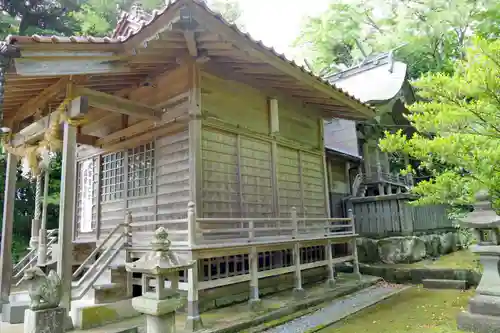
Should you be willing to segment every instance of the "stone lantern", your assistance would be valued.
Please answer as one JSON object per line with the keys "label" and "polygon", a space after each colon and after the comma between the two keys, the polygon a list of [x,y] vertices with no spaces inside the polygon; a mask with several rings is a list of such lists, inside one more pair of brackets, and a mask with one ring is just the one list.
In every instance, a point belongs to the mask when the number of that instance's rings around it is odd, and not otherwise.
{"label": "stone lantern", "polygon": [[476,196],[476,203],[474,206],[474,211],[459,222],[461,226],[473,229],[473,231],[478,243],[470,247],[471,252],[479,254],[481,263],[483,267],[483,272],[481,280],[476,290],[476,295],[469,300],[469,305],[468,310],[460,313],[457,319],[458,329],[480,333],[487,333],[500,331],[500,242],[499,232],[500,224],[500,218],[493,209],[487,191],[481,191]]}
{"label": "stone lantern", "polygon": [[166,229],[160,227],[155,233],[152,243],[152,251],[133,263],[126,263],[126,271],[134,273],[142,273],[142,284],[143,296],[132,299],[132,305],[138,312],[146,314],[146,333],[170,333],[175,332],[175,314],[177,310],[185,305],[185,299],[180,296],[178,289],[179,272],[191,267],[195,264],[195,260],[185,260],[179,257],[174,253],[170,251],[170,243]]}

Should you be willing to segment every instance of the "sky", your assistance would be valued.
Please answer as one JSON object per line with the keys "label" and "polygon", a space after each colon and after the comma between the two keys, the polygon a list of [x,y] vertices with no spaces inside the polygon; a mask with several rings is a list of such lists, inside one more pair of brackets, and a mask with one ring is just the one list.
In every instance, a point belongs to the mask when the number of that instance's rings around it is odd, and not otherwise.
{"label": "sky", "polygon": [[278,52],[285,53],[288,58],[294,58],[295,54],[290,46],[299,34],[303,18],[307,16],[315,16],[327,9],[330,0],[238,0],[243,12],[242,22],[244,23],[246,31],[256,39],[262,40],[266,46],[273,46]]}

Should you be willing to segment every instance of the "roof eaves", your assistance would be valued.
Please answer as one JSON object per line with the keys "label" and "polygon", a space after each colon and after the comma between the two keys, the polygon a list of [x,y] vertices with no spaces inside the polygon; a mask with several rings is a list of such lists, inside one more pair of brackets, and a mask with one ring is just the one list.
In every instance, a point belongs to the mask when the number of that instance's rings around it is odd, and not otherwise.
{"label": "roof eaves", "polygon": [[[367,116],[371,113],[375,114],[375,109],[367,103],[364,103],[360,100],[326,80],[314,74],[303,66],[299,65],[294,61],[289,59],[283,54],[278,52],[272,47],[268,47],[260,40],[256,40],[249,34],[241,31],[237,26],[226,21],[220,14],[215,12],[209,8],[205,2],[201,0],[178,0],[176,1],[170,1],[162,10],[153,10],[150,20],[141,22],[141,26],[135,31],[130,31],[127,36],[103,37],[81,36],[62,37],[58,36],[41,36],[37,35],[27,36],[11,36],[7,37],[7,41],[11,41],[15,40],[17,44],[32,43],[52,43],[56,44],[63,43],[88,44],[112,44],[125,43],[148,26],[152,24],[175,4],[184,3],[194,3],[200,6],[209,14],[215,17],[235,32],[261,48],[265,51],[269,52],[296,69],[301,71],[309,75],[325,86],[340,94],[349,101],[359,105],[358,111],[360,111]],[[123,23],[128,17],[126,14],[121,16],[120,22]]]}

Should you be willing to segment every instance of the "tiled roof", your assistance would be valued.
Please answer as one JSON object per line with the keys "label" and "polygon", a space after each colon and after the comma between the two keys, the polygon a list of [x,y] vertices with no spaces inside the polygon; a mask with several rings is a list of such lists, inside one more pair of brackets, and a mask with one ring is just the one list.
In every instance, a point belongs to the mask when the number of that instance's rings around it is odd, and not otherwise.
{"label": "tiled roof", "polygon": [[[363,102],[355,97],[326,80],[314,74],[303,66],[299,65],[294,61],[287,58],[284,53],[279,53],[272,47],[268,47],[260,40],[256,40],[249,34],[241,31],[237,26],[226,21],[220,14],[211,10],[203,0],[178,0],[174,1],[170,0],[168,4],[161,10],[153,10],[148,21],[144,20],[139,22],[139,27],[133,30],[129,30],[127,35],[123,36],[115,36],[115,38],[107,37],[93,37],[73,36],[69,37],[49,36],[41,36],[37,35],[29,36],[10,36],[6,38],[11,41],[15,41],[20,44],[33,43],[53,43],[57,44],[61,43],[90,44],[110,44],[125,43],[132,37],[148,26],[152,24],[174,5],[181,3],[193,2],[204,8],[210,14],[217,18],[224,24],[228,26],[241,36],[260,47],[264,50],[270,52],[275,56],[278,57],[292,66],[310,75],[319,82],[341,93],[347,97],[374,111],[376,110],[368,104]],[[127,20],[129,14],[123,14],[117,25],[117,28]]]}
{"label": "tiled roof", "polygon": [[121,39],[106,37],[79,36],[63,37],[65,36],[41,36],[39,35],[25,36],[9,35],[6,40],[9,43],[19,44],[36,43],[47,43],[60,44],[64,43],[87,44],[115,44],[123,42]]}

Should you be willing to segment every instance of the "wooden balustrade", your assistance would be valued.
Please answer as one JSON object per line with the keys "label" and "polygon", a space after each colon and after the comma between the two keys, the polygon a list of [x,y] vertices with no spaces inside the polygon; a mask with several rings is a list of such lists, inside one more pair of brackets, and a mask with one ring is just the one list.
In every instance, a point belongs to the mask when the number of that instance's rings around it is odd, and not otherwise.
{"label": "wooden balustrade", "polygon": [[187,211],[187,217],[183,219],[177,219],[147,222],[135,222],[129,223],[134,235],[129,241],[133,247],[147,247],[154,231],[141,231],[145,226],[163,227],[167,229],[173,246],[184,246],[191,247],[223,243],[229,247],[245,244],[262,242],[268,243],[298,240],[319,239],[355,236],[353,218],[318,218],[298,217],[295,207],[291,209],[289,217],[251,218],[196,218],[194,203],[190,202]]}

